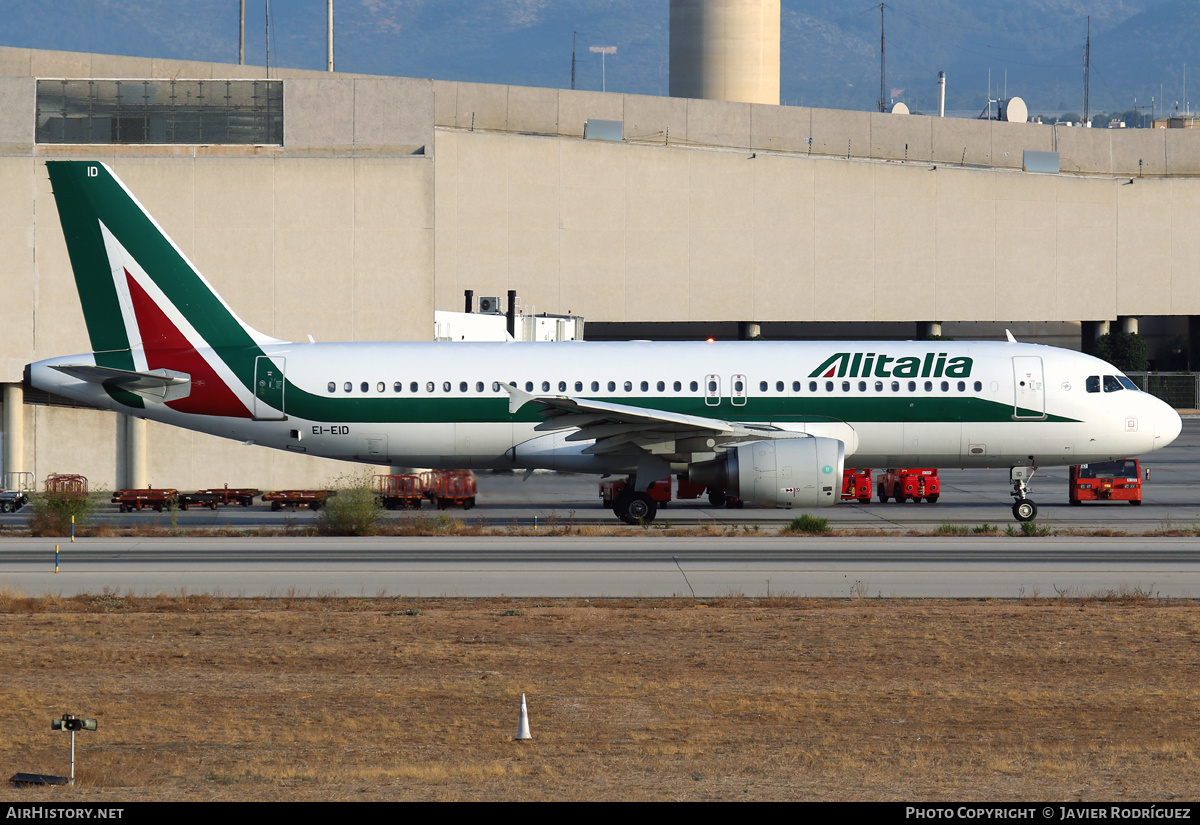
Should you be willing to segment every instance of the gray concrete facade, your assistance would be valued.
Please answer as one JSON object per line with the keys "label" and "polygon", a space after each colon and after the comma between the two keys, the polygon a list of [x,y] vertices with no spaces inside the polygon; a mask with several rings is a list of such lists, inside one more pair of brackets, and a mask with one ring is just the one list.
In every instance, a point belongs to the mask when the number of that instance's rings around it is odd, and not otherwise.
{"label": "gray concrete facade", "polygon": [[[263,68],[0,48],[0,248],[4,254],[0,384],[16,385],[30,360],[89,349],[43,161],[49,157],[94,158],[108,162],[240,315],[267,334],[298,340],[429,340],[434,309],[458,310],[464,289],[495,296],[515,288],[526,307],[585,316],[591,322],[1072,322],[1200,314],[1200,281],[1190,263],[1190,229],[1200,222],[1200,130],[1093,130],[686,99],[297,71],[274,73],[285,78],[283,146],[145,145],[47,145],[34,143],[36,77],[228,78],[261,76]],[[144,460],[128,429],[109,414],[25,405],[3,457],[35,473],[81,472],[110,485],[127,478],[183,488],[232,484],[313,486],[345,471],[343,466],[148,425]],[[1060,152],[1062,174],[1023,173],[1022,153],[1029,149]],[[622,143],[582,139],[588,118],[624,121]]]}

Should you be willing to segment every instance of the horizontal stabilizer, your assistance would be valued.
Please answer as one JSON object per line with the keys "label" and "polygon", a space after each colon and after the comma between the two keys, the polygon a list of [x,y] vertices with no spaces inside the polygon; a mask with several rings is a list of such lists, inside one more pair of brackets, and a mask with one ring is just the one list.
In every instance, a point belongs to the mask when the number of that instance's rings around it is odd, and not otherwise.
{"label": "horizontal stabilizer", "polygon": [[191,376],[186,373],[165,369],[159,369],[147,372],[132,371],[92,365],[53,365],[54,369],[75,378],[91,383],[98,383],[108,387],[120,388],[147,398],[165,402],[189,397],[191,390]]}

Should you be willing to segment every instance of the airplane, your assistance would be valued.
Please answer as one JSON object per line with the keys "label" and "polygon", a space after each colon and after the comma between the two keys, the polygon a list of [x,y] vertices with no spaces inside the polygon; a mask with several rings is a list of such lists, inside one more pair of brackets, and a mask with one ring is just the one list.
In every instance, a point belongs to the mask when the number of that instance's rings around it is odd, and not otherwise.
{"label": "airplane", "polygon": [[646,491],[651,483],[676,473],[717,493],[775,507],[824,507],[838,502],[847,457],[857,466],[1009,467],[1015,519],[1028,522],[1038,511],[1028,492],[1035,468],[1108,460],[1151,452],[1169,445],[1182,431],[1180,415],[1106,362],[1079,352],[1015,342],[894,341],[804,342],[315,343],[282,341],[255,330],[237,316],[106,164],[93,161],[46,161],[93,352],[41,360],[26,367],[26,384],[75,401],[209,434],[298,453],[366,463],[437,468],[550,470],[631,476],[631,483],[613,505],[614,515],[631,524],[652,522],[658,506]]}

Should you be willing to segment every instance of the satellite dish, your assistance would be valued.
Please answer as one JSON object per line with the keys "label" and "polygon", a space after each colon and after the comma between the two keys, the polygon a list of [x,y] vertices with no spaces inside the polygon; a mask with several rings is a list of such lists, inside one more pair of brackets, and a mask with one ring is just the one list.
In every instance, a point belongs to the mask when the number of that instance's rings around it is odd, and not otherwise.
{"label": "satellite dish", "polygon": [[1005,100],[999,101],[1000,111],[1000,115],[999,119],[1003,121],[1023,123],[1028,121],[1028,110],[1024,101],[1019,97],[1013,97]]}
{"label": "satellite dish", "polygon": [[887,110],[889,113],[905,115],[910,114],[910,111],[906,104],[902,102],[894,102],[889,106]]}

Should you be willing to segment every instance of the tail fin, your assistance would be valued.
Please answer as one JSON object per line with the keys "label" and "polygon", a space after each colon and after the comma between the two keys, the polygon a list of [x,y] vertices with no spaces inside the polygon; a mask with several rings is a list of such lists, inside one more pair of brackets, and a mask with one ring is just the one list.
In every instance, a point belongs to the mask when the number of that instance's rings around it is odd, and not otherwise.
{"label": "tail fin", "polygon": [[94,161],[46,161],[97,367],[144,374],[159,369],[191,375],[191,398],[168,403],[177,410],[211,414],[242,415],[253,383],[255,356],[261,354],[261,345],[280,342],[253,329],[236,315],[107,165]]}
{"label": "tail fin", "polygon": [[100,354],[179,345],[161,339],[170,337],[148,310],[151,304],[179,329],[193,347],[251,347],[276,341],[252,328],[236,315],[107,165],[93,161],[46,161],[93,351]]}

